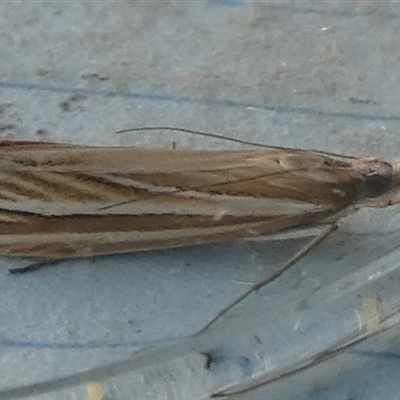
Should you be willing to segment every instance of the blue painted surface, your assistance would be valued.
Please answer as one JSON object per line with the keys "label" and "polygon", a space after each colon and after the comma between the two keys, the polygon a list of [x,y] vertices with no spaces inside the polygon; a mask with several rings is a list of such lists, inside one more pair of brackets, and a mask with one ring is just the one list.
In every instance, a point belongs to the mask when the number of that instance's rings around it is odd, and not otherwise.
{"label": "blue painted surface", "polygon": [[215,3],[220,4],[225,6],[234,7],[245,6],[246,4],[246,2],[239,0],[211,0]]}
{"label": "blue painted surface", "polygon": [[[4,54],[0,76],[0,129],[15,126],[8,138],[34,132],[37,127],[45,127],[51,140],[69,141],[68,131],[84,142],[110,142],[99,132],[104,125],[109,132],[120,128],[121,123],[136,126],[160,124],[166,120],[182,127],[235,134],[240,131],[250,136],[257,131],[263,133],[262,141],[292,145],[291,139],[328,150],[332,142],[344,152],[359,154],[377,149],[398,151],[400,94],[397,53],[400,14],[396,5],[388,3],[360,3],[262,2],[216,0],[200,2],[118,2],[111,4],[106,2],[72,3],[64,2],[15,4],[2,2],[0,6],[0,44]],[[0,329],[0,368],[7,368],[7,387],[19,386],[20,380],[11,381],[7,363],[13,362],[14,370],[34,371],[42,365],[44,354],[69,356],[67,366],[62,359],[53,369],[61,376],[75,365],[81,371],[93,366],[81,363],[90,354],[143,346],[163,343],[167,338],[194,332],[216,311],[243,291],[243,281],[255,281],[265,269],[272,268],[291,256],[291,245],[247,247],[235,243],[230,247],[221,246],[111,258],[92,264],[76,260],[66,268],[51,270],[43,274],[11,280],[4,272],[1,280],[2,322]],[[312,374],[294,384],[281,379],[279,396],[270,391],[263,398],[300,398],[320,399],[360,397],[369,394],[361,378],[371,373],[377,365],[389,376],[391,364],[384,360],[398,361],[398,354],[388,351],[387,343],[372,343],[370,351],[351,350],[345,356],[362,364],[340,376],[336,372],[345,370],[349,358],[322,364],[324,375]],[[381,239],[353,238],[354,248],[344,246],[348,236],[338,237],[276,286],[255,296],[253,305],[263,311],[274,301],[288,302],[296,291],[313,291],[312,283],[325,284],[338,269],[344,274],[357,263],[359,268],[384,254],[375,249]],[[249,352],[240,358],[228,354],[218,360],[222,368],[237,367],[247,375],[257,374],[264,353]],[[74,94],[83,94],[89,99],[79,112],[63,115],[57,103]],[[289,314],[292,338],[324,334],[324,327],[310,331],[301,326],[295,331],[296,315]],[[388,381],[375,374],[370,383],[382,390],[380,398],[390,398]],[[110,80],[86,81],[82,76],[92,71],[110,75]],[[193,393],[182,384],[168,391],[194,398]],[[77,374],[74,379],[61,379],[64,386],[85,382],[86,376]],[[194,387],[198,380],[198,370],[189,368],[180,375],[189,380],[193,370]],[[155,373],[148,383],[158,385],[166,375]],[[245,331],[251,333],[253,325],[245,323]],[[329,389],[315,395],[316,387]],[[136,317],[134,328],[126,321]],[[359,103],[348,101],[352,97],[361,99]],[[23,397],[27,391],[12,392]],[[162,358],[152,364],[157,368]]]}
{"label": "blue painted surface", "polygon": [[374,115],[369,113],[345,111],[332,112],[325,110],[299,106],[294,107],[275,105],[270,105],[254,102],[248,102],[237,100],[221,100],[213,98],[198,98],[177,94],[165,94],[153,92],[145,92],[125,91],[121,92],[108,90],[99,88],[95,89],[59,87],[17,82],[0,82],[0,87],[19,90],[23,90],[35,92],[42,92],[65,93],[81,94],[91,96],[101,96],[115,98],[137,99],[146,101],[157,102],[170,102],[200,104],[212,106],[217,106],[242,109],[249,108],[255,108],[267,111],[272,111],[281,114],[295,114],[307,116],[326,116],[338,118],[345,118],[363,121],[400,121],[400,116],[396,115]]}

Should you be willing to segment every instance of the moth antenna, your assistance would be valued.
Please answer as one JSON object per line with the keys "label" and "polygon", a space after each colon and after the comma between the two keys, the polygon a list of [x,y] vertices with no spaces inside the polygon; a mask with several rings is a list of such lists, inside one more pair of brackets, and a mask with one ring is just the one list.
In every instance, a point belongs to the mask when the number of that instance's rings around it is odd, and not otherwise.
{"label": "moth antenna", "polygon": [[147,127],[131,128],[114,132],[118,134],[141,131],[165,130],[188,133],[199,136],[229,141],[235,143],[251,146],[264,148],[283,151],[290,151],[295,150],[301,152],[309,152],[311,151],[319,154],[331,156],[348,159],[357,159],[357,157],[337,153],[318,150],[310,150],[294,148],[279,146],[269,145],[240,139],[227,136],[199,131],[183,128],[178,128],[165,126],[163,127]]}

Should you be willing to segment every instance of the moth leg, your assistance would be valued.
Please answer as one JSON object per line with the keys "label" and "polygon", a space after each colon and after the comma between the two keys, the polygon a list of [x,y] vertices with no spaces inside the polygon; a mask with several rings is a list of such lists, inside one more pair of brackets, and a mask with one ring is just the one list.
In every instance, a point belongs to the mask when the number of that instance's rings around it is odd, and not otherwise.
{"label": "moth leg", "polygon": [[256,292],[260,289],[280,276],[299,260],[310,252],[315,247],[319,244],[333,232],[337,229],[336,223],[325,227],[320,233],[320,234],[304,246],[291,258],[278,269],[274,272],[248,288],[245,292],[219,311],[204,327],[199,330],[196,336],[202,334],[211,327],[214,323],[235,306],[254,292]]}
{"label": "moth leg", "polygon": [[8,269],[9,274],[21,274],[29,272],[33,272],[43,268],[51,266],[63,260],[59,259],[44,259],[46,260],[36,262],[28,265],[24,267],[12,268]]}

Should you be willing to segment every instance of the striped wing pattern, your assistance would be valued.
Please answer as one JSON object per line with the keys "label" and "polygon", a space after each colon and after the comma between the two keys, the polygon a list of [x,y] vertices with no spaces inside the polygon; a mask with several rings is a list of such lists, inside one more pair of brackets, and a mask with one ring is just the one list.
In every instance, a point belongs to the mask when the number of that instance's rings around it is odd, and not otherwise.
{"label": "striped wing pattern", "polygon": [[351,174],[351,164],[312,152],[280,151],[213,151],[149,149],[130,147],[104,147],[9,141],[0,143],[0,254],[57,258],[78,257],[175,247],[226,241],[273,232],[304,224],[313,223],[351,204],[356,198],[355,178]]}

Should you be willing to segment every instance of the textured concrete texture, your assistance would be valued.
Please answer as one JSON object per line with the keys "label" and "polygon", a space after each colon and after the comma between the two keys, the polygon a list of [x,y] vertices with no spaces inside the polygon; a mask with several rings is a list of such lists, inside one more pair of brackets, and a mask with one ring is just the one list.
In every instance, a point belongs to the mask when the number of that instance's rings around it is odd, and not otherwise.
{"label": "textured concrete texture", "polygon": [[[399,152],[400,103],[399,58],[400,5],[394,2],[333,1],[327,2],[301,1],[270,2],[204,1],[39,2],[0,2],[0,135],[2,139],[23,139],[111,145],[168,146],[173,142],[184,148],[239,148],[236,144],[179,133],[164,132],[115,134],[120,129],[145,126],[170,126],[201,130],[264,143],[395,159]],[[56,392],[38,394],[30,388],[12,395],[42,399],[87,398],[84,382],[100,379],[109,398],[207,398],[219,387],[236,383],[241,387],[267,379],[269,373],[298,367],[311,354],[322,354],[333,343],[347,343],[356,329],[363,333],[363,313],[373,313],[360,299],[379,299],[379,309],[394,311],[400,299],[395,288],[399,278],[396,248],[400,240],[398,207],[385,210],[368,210],[343,221],[342,228],[282,278],[235,309],[204,339],[189,339],[216,311],[245,290],[248,284],[275,269],[305,243],[301,241],[237,243],[71,261],[26,276],[9,276],[6,268],[26,265],[26,260],[0,258],[0,390],[58,378],[110,363],[152,344],[166,345],[157,351],[140,353],[129,365],[94,372],[80,379],[44,385],[42,390],[61,389]],[[370,398],[399,398],[399,328],[394,328],[317,366],[235,398],[329,399]],[[373,266],[384,271],[385,280],[369,287]],[[168,346],[168,339],[185,336],[179,347]],[[354,297],[336,282],[346,282]],[[131,372],[112,377],[123,369]]]}

